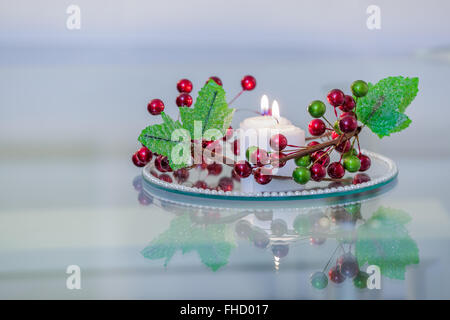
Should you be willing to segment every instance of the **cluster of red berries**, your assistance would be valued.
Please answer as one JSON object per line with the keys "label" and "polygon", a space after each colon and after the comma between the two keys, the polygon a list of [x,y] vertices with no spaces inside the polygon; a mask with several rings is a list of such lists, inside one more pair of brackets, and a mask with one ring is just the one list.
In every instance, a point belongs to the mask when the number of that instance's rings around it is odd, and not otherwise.
{"label": "cluster of red berries", "polygon": [[[188,79],[182,79],[178,81],[176,86],[179,93],[180,93],[176,99],[176,105],[179,107],[191,107],[193,100],[192,96],[189,94],[193,91],[193,86],[192,82]],[[165,106],[163,101],[159,99],[154,99],[149,102],[147,106],[148,112],[152,115],[157,115],[161,114],[164,110]],[[242,91],[249,91],[253,90],[256,86],[256,79],[250,75],[245,75],[241,81]],[[222,81],[219,77],[215,76],[210,76],[206,82],[212,80],[221,86],[223,85]]]}
{"label": "cluster of red berries", "polygon": [[[188,79],[182,79],[177,82],[176,87],[179,93],[180,93],[176,99],[176,103],[178,107],[190,107],[194,101],[190,94],[193,89],[193,83]],[[141,167],[147,164],[152,158],[152,152],[145,147],[143,147],[133,155],[132,160],[136,166]],[[164,102],[160,99],[152,99],[147,106],[148,112],[153,115],[159,115],[164,111],[165,107]],[[256,86],[256,80],[252,75],[247,75],[242,78],[241,83],[242,89],[241,93],[244,91],[252,91]],[[219,152],[220,145],[218,140],[216,141],[204,141],[202,146],[216,151],[214,152]],[[166,172],[170,170],[165,169],[165,162],[168,168],[167,158],[161,156],[160,158],[156,158],[155,165],[163,171],[160,172]],[[216,76],[210,76],[206,82],[212,80],[221,86],[223,85],[222,80]],[[223,138],[224,141],[230,138],[234,134],[231,125]],[[236,155],[238,154],[238,141],[233,141],[233,149]]]}
{"label": "cluster of red berries", "polygon": [[[166,173],[173,172],[173,178],[179,183],[185,182],[189,176],[189,171],[185,168],[173,171],[166,156],[154,154],[146,147],[142,147],[132,156],[132,160],[135,165],[140,167],[144,166],[151,161],[155,155],[154,166],[156,170],[151,170],[151,174],[157,178],[169,183],[173,182],[172,177]],[[179,93],[175,103],[179,107],[191,107],[193,100],[191,93],[193,89],[193,83],[188,79],[182,79],[178,81],[176,86]],[[193,184],[193,187],[204,189],[208,189],[228,191],[233,191],[233,179],[238,180],[241,178],[233,171],[232,178],[223,177],[219,181],[217,187],[210,187],[204,180],[199,180]],[[206,149],[218,153],[222,152],[222,144],[233,136],[233,130],[231,125],[222,139],[211,141],[202,141],[202,147]],[[153,115],[159,115],[164,111],[165,107],[164,102],[160,99],[152,99],[147,106],[148,112]],[[208,164],[205,160],[198,167],[202,170],[207,170],[209,175],[217,176],[221,174],[223,166],[218,163],[214,163]],[[246,75],[241,80],[242,91],[234,98],[237,98],[242,92],[253,90],[256,86],[256,79],[250,75]],[[235,155],[239,155],[239,141],[235,139],[231,142],[233,151]],[[223,86],[222,80],[216,76],[210,76],[206,82],[212,80],[218,85]]]}
{"label": "cluster of red berries", "polygon": [[263,149],[255,146],[249,147],[246,151],[246,155],[247,161],[243,160],[237,162],[234,166],[234,174],[241,178],[247,178],[253,173],[254,178],[257,183],[262,185],[267,184],[272,180],[272,169],[268,165],[273,167],[280,168],[284,166],[287,162],[279,160],[286,155],[281,151],[287,147],[288,143],[287,138],[282,134],[275,134],[270,139],[270,146],[273,151],[270,153]]}

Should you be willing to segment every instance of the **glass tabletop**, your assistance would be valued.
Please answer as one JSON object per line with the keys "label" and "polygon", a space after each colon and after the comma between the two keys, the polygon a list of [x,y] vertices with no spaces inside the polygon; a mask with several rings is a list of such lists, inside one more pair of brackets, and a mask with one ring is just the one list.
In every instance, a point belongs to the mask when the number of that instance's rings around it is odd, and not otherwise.
{"label": "glass tabletop", "polygon": [[[424,176],[419,185],[411,176],[423,163],[399,159],[400,175],[395,183],[375,191],[353,196],[301,201],[255,202],[224,201],[182,197],[153,188],[143,181],[138,171],[130,169],[127,161],[114,159],[104,163],[77,161],[71,163],[45,162],[20,170],[20,164],[2,160],[2,174],[15,178],[9,183],[2,182],[1,240],[0,251],[0,298],[53,298],[76,299],[82,298],[213,299],[309,299],[450,298],[450,280],[442,276],[449,262],[450,228],[449,208],[443,189],[435,188],[432,176]],[[359,272],[366,272],[369,265],[381,266],[380,289],[358,289],[359,282],[351,274],[340,284],[329,281],[324,289],[320,281],[312,283],[311,275],[322,272],[327,273],[345,256],[356,258]],[[67,268],[72,265],[79,266],[81,273],[81,290],[70,290],[66,288]],[[436,161],[435,168],[444,168],[448,163]],[[80,172],[92,172],[91,176],[80,176]],[[112,170],[119,173],[113,177],[107,174]],[[68,185],[63,182],[68,179],[74,183]]]}

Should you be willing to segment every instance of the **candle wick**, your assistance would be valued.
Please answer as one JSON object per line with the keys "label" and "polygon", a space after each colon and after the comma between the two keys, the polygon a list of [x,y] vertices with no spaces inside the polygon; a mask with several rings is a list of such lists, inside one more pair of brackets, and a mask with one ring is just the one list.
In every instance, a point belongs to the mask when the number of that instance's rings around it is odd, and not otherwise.
{"label": "candle wick", "polygon": [[279,123],[279,119],[273,116],[271,116],[277,123],[278,125]]}

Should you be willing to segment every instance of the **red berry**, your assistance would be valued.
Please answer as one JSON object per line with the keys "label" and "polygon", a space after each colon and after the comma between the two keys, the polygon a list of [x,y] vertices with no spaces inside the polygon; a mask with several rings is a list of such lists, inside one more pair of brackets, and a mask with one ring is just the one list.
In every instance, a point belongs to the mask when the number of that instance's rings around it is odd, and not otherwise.
{"label": "red berry", "polygon": [[167,174],[161,174],[159,177],[159,179],[166,182],[171,183],[173,182],[172,178]]}
{"label": "red berry", "polygon": [[359,171],[365,171],[369,169],[371,165],[371,160],[368,156],[361,154],[359,154],[358,157],[359,158],[361,163],[361,167],[360,167]]}
{"label": "red berry", "polygon": [[347,116],[351,116],[355,118],[356,118],[356,114],[352,111],[348,111],[350,112],[343,112],[339,117],[339,119],[341,119]]}
{"label": "red berry", "polygon": [[368,182],[371,180],[369,176],[367,174],[363,173],[359,173],[354,176],[352,183],[354,184],[358,184]]}
{"label": "red berry", "polygon": [[222,153],[222,145],[220,140],[217,140],[213,141],[203,141],[202,146],[210,152],[219,153],[219,154]]}
{"label": "red berry", "polygon": [[185,92],[186,93],[190,93],[192,90],[193,89],[193,85],[191,81],[187,79],[182,79],[178,81],[177,86],[177,90],[181,93]]}
{"label": "red berry", "polygon": [[345,112],[349,112],[353,110],[356,104],[355,101],[353,97],[349,95],[345,95],[344,99],[344,103],[340,106],[339,105],[339,109]]}
{"label": "red berry", "polygon": [[356,118],[351,116],[345,116],[347,117],[343,117],[339,122],[339,128],[342,132],[347,133],[354,132],[352,131],[356,130],[358,124]]}
{"label": "red berry", "polygon": [[311,146],[309,147],[317,145],[320,143],[316,141],[312,141],[308,143],[307,146]]}
{"label": "red berry", "polygon": [[226,131],[226,133],[224,137],[223,138],[224,142],[225,141],[229,139],[233,136],[233,128],[230,126]]}
{"label": "red berry", "polygon": [[342,164],[338,162],[334,162],[330,164],[327,171],[329,176],[334,179],[341,179],[345,174],[345,170]]}
{"label": "red berry", "polygon": [[327,167],[328,166],[330,162],[330,158],[328,154],[321,150],[315,152],[311,155],[312,161],[318,163],[325,167]]}
{"label": "red berry", "polygon": [[259,167],[269,164],[270,160],[270,159],[267,153],[264,149],[257,148],[250,156],[249,159],[251,163],[256,165]]}
{"label": "red berry", "polygon": [[163,112],[165,107],[163,101],[159,99],[154,99],[150,101],[147,107],[149,113],[153,115],[158,115],[162,113],[160,112]]}
{"label": "red berry", "polygon": [[271,159],[270,161],[273,166],[278,168],[282,168],[286,163],[286,161],[280,161],[279,159],[284,157],[286,156],[284,153],[280,152],[273,152],[275,153],[271,153],[270,157]]}
{"label": "red berry", "polygon": [[206,170],[208,164],[206,163],[204,159],[203,159],[202,163],[197,165],[197,169],[198,168],[201,170]]}
{"label": "red berry", "polygon": [[346,141],[343,141],[337,145],[336,146],[335,150],[339,152],[340,153],[344,153],[348,152],[351,148],[351,144],[349,140],[344,140]]}
{"label": "red berry", "polygon": [[256,86],[256,80],[253,76],[249,75],[245,75],[241,81],[241,83],[243,90],[247,90],[248,91],[253,90]]}
{"label": "red berry", "polygon": [[239,155],[240,153],[240,144],[239,140],[234,140],[233,143],[233,151],[234,155]]}
{"label": "red berry", "polygon": [[155,160],[155,166],[158,171],[163,172],[167,172],[172,171],[172,170],[169,165],[168,158],[162,155],[158,155]]}
{"label": "red berry", "polygon": [[144,193],[146,192],[141,191],[138,195],[138,200],[140,204],[146,206],[152,203],[154,201],[149,196]]}
{"label": "red berry", "polygon": [[211,76],[208,80],[207,83],[210,79],[211,80],[215,81],[218,85],[222,86],[223,85],[221,79],[219,77],[215,76]]}
{"label": "red berry", "polygon": [[310,244],[313,245],[321,245],[325,243],[326,242],[326,238],[324,237],[310,237]]}
{"label": "red berry", "polygon": [[286,137],[282,134],[274,134],[270,139],[270,145],[272,149],[276,151],[280,151],[286,148],[288,142]]}
{"label": "red berry", "polygon": [[252,168],[249,162],[245,161],[238,161],[234,166],[234,173],[235,171],[237,175],[242,178],[245,178],[250,176],[252,172]]}
{"label": "red berry", "polygon": [[261,167],[263,168],[257,168],[254,173],[254,178],[257,183],[260,184],[264,185],[269,183],[272,179],[271,169],[265,168]]}
{"label": "red berry", "polygon": [[234,169],[232,171],[232,178],[237,181],[239,182],[241,178],[240,178]]}
{"label": "red berry", "polygon": [[143,188],[143,181],[141,177],[142,176],[136,176],[133,180],[132,182],[133,186],[136,191],[141,191]]}
{"label": "red berry", "polygon": [[173,174],[178,183],[180,183],[180,184],[186,181],[189,177],[189,171],[185,168],[181,168],[183,169],[175,170]]}
{"label": "red berry", "polygon": [[141,162],[138,158],[137,153],[136,153],[134,154],[133,154],[132,158],[132,162],[133,162],[135,166],[140,167],[146,166],[144,165],[147,163]]}
{"label": "red berry", "polygon": [[207,183],[201,180],[199,180],[192,186],[194,187],[202,189],[207,189],[208,187],[208,185],[206,184]]}
{"label": "red berry", "polygon": [[152,170],[150,172],[152,176],[156,177],[157,179],[158,177],[158,173],[156,171]]}
{"label": "red berry", "polygon": [[192,105],[193,101],[192,97],[187,93],[181,93],[176,99],[176,103],[178,107],[189,107]]}
{"label": "red berry", "polygon": [[326,126],[324,122],[320,119],[313,119],[309,124],[308,128],[311,135],[315,136],[319,136],[323,134],[325,132],[326,128]]}
{"label": "red berry", "polygon": [[326,171],[324,167],[324,166],[319,163],[316,163],[311,166],[310,171],[311,175],[311,179],[318,182],[322,180],[326,175]]}
{"label": "red berry", "polygon": [[339,137],[340,135],[334,131],[333,131],[331,135],[332,139],[335,139]]}
{"label": "red berry", "polygon": [[212,163],[207,166],[208,173],[212,175],[219,175],[222,171],[222,165],[218,163]]}
{"label": "red berry", "polygon": [[345,99],[345,95],[344,94],[341,90],[337,89],[333,89],[328,93],[327,98],[328,101],[332,106],[337,107],[343,104]]}
{"label": "red berry", "polygon": [[223,177],[219,180],[218,185],[219,189],[225,191],[223,192],[232,191],[234,186],[233,181],[231,178],[227,177]]}
{"label": "red berry", "polygon": [[345,185],[342,182],[338,181],[333,181],[335,182],[331,182],[328,186],[328,188],[337,188],[342,187]]}
{"label": "red berry", "polygon": [[153,156],[151,151],[146,147],[143,147],[139,149],[136,154],[139,161],[145,163],[145,164],[151,161],[152,157]]}
{"label": "red berry", "polygon": [[329,277],[330,281],[331,281],[338,284],[343,282],[345,280],[345,276],[341,274],[338,267],[336,266],[329,270]]}

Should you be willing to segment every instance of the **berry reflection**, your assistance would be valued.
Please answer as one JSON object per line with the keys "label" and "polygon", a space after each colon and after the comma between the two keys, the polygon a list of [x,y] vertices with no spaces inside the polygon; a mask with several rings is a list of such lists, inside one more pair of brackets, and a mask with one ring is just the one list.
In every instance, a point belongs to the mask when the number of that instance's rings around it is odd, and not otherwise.
{"label": "berry reflection", "polygon": [[[339,286],[344,282],[352,284],[355,289],[366,289],[369,276],[365,271],[368,265],[379,265],[382,277],[403,280],[408,266],[419,263],[418,246],[410,236],[406,226],[411,219],[409,215],[401,210],[379,207],[375,212],[368,210],[363,214],[364,204],[360,202],[312,209],[304,208],[290,208],[285,212],[275,209],[243,209],[237,208],[224,210],[220,208],[191,206],[151,195],[147,193],[145,184],[140,177],[136,177],[132,184],[138,195],[138,202],[145,206],[158,206],[175,215],[168,229],[153,239],[142,251],[142,255],[149,260],[163,260],[166,267],[177,252],[184,254],[196,251],[202,264],[212,271],[218,271],[229,264],[231,254],[240,246],[249,245],[259,252],[272,257],[272,269],[277,272],[283,272],[285,266],[289,265],[292,271],[291,254],[295,258],[302,254],[302,244],[311,246],[312,250],[321,250],[326,256],[318,265],[314,265],[309,279],[311,287],[321,291],[331,286]],[[225,186],[231,181],[227,180]]]}

